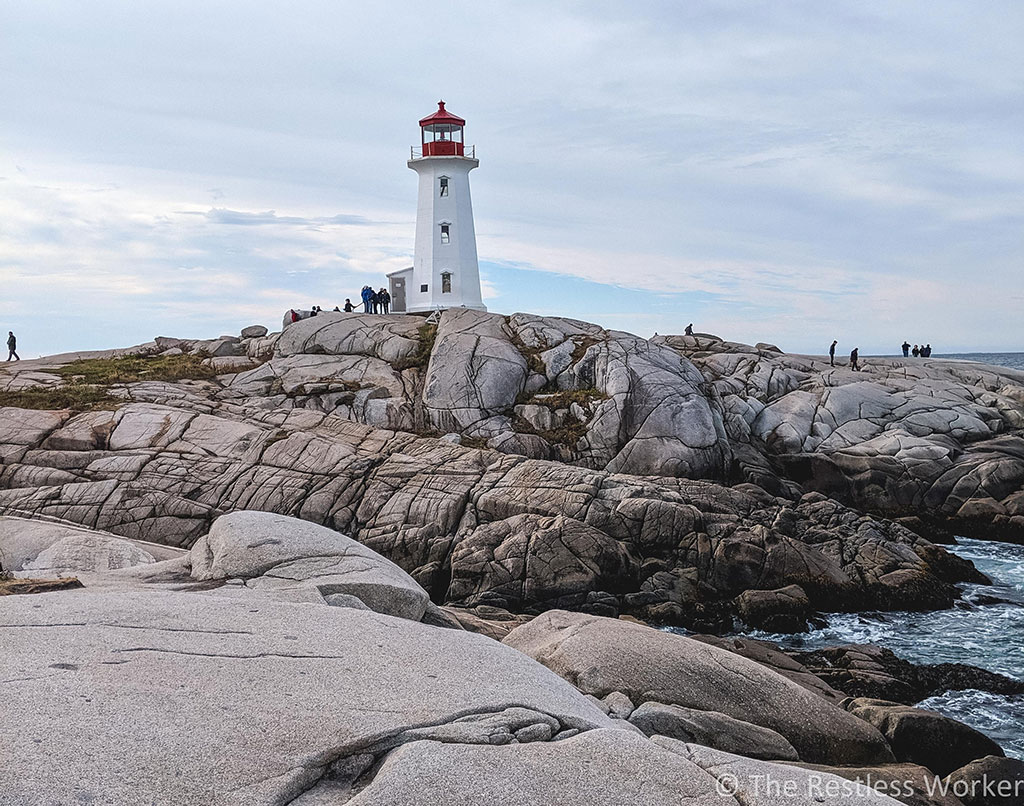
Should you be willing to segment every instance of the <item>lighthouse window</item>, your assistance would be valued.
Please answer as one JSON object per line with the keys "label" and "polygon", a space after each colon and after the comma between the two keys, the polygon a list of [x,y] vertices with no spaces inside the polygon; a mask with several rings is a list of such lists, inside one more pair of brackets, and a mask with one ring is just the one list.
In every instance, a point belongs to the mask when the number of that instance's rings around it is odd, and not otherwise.
{"label": "lighthouse window", "polygon": [[451,276],[452,276],[450,272],[442,272],[441,276],[442,286],[442,293],[451,293]]}
{"label": "lighthouse window", "polygon": [[426,284],[422,284],[421,283],[420,288],[421,293],[426,293],[428,290],[428,285]]}
{"label": "lighthouse window", "polygon": [[450,241],[450,224],[440,224],[441,236],[441,244],[448,244]]}
{"label": "lighthouse window", "polygon": [[440,184],[440,189],[439,194],[442,198],[448,196],[449,190],[449,177],[442,176],[439,180]]}

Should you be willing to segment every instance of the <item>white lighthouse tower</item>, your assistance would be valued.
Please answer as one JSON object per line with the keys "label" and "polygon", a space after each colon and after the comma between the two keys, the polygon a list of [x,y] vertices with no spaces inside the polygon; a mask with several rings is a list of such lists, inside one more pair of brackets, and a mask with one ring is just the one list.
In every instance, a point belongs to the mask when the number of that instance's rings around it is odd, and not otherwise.
{"label": "white lighthouse tower", "polygon": [[482,300],[469,179],[469,172],[479,165],[473,146],[466,146],[464,140],[465,120],[447,111],[441,100],[435,113],[420,120],[421,145],[413,148],[408,166],[419,174],[419,185],[414,258],[414,266],[388,275],[394,311],[420,312],[459,307],[486,310]]}

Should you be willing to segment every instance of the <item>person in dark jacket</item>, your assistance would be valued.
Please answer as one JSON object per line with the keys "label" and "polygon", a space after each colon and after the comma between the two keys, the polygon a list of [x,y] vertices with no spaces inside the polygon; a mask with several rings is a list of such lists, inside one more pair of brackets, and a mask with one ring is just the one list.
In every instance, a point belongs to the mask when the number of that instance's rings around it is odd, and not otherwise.
{"label": "person in dark jacket", "polygon": [[913,357],[917,358],[919,357],[921,352],[919,347],[918,345],[914,345],[912,352]]}
{"label": "person in dark jacket", "polygon": [[855,348],[851,351],[850,358],[850,363],[852,371],[859,371],[860,367],[858,362],[859,358],[859,348]]}
{"label": "person in dark jacket", "polygon": [[372,313],[372,305],[371,298],[373,294],[372,289],[368,286],[364,286],[361,292],[361,297],[364,307],[364,313]]}
{"label": "person in dark jacket", "polygon": [[835,365],[834,361],[835,359],[835,352],[838,341],[834,340],[831,345],[829,351],[830,360],[830,364],[833,368]]}
{"label": "person in dark jacket", "polygon": [[902,351],[904,357],[909,357],[909,353],[911,345],[905,341],[902,345]]}
{"label": "person in dark jacket", "polygon": [[379,306],[380,302],[377,294],[371,287],[370,292],[371,312],[375,314],[379,314]]}
{"label": "person in dark jacket", "polygon": [[932,349],[930,343],[925,345],[922,349],[921,354],[922,352],[922,357],[930,358],[932,353]]}
{"label": "person in dark jacket", "polygon": [[20,358],[16,352],[17,342],[16,337],[13,333],[13,331],[9,331],[9,336],[7,341],[7,345],[9,352],[9,356],[7,361],[15,360],[20,362]]}
{"label": "person in dark jacket", "polygon": [[354,307],[350,300],[351,299],[346,298],[345,303],[343,310],[347,313],[350,313],[354,311]]}
{"label": "person in dark jacket", "polygon": [[693,324],[691,323],[686,326],[685,331],[685,335],[693,336]]}
{"label": "person in dark jacket", "polygon": [[379,304],[380,304],[382,313],[387,315],[389,312],[389,307],[391,299],[389,292],[385,288],[381,288],[377,295]]}

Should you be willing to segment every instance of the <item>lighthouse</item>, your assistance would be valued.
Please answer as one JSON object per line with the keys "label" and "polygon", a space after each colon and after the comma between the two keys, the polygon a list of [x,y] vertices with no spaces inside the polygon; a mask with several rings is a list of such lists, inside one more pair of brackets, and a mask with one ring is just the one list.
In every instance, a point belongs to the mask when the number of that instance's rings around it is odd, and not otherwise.
{"label": "lighthouse", "polygon": [[469,179],[469,172],[478,166],[474,146],[466,146],[464,136],[465,120],[446,110],[444,101],[439,101],[437,111],[419,121],[421,145],[412,147],[408,166],[418,174],[418,197],[413,266],[388,275],[395,312],[419,312],[461,307],[486,310],[482,300]]}

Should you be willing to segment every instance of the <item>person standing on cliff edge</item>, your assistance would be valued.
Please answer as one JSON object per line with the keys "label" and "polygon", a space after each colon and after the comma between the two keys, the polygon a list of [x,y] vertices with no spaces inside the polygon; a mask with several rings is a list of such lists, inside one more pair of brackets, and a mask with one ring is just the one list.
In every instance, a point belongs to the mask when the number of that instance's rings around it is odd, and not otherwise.
{"label": "person standing on cliff edge", "polygon": [[834,361],[835,359],[835,352],[838,341],[834,340],[831,345],[829,351],[830,360],[830,364],[833,368],[835,365]]}
{"label": "person standing on cliff edge", "polygon": [[9,352],[8,362],[12,360],[21,361],[16,351],[17,343],[16,337],[13,333],[13,331],[9,331],[9,336],[7,341],[7,345]]}
{"label": "person standing on cliff edge", "polygon": [[859,371],[860,368],[858,363],[859,355],[859,348],[855,348],[851,351],[850,358],[850,363],[852,371]]}
{"label": "person standing on cliff edge", "polygon": [[902,347],[903,357],[909,357],[909,353],[911,346],[908,342],[904,341]]}

